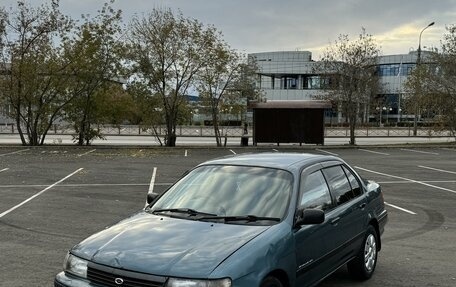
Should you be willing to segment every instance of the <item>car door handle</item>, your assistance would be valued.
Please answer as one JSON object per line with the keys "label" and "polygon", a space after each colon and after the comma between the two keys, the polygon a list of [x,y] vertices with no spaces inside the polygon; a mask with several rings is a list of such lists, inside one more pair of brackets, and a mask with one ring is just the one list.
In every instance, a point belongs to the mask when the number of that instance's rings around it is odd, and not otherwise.
{"label": "car door handle", "polygon": [[333,225],[335,225],[340,221],[340,217],[337,217],[333,219],[329,222]]}
{"label": "car door handle", "polygon": [[358,207],[361,209],[365,208],[367,204],[365,203],[361,203]]}

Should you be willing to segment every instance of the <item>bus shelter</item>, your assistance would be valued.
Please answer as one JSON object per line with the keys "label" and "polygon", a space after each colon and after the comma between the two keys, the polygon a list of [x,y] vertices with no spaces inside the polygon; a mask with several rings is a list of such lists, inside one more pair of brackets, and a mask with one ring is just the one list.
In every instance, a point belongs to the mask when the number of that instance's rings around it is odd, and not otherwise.
{"label": "bus shelter", "polygon": [[332,107],[330,101],[307,100],[309,101],[298,100],[296,101],[278,101],[256,102],[252,102],[248,105],[253,111],[253,144],[262,143],[276,143],[278,146],[280,143],[319,144],[324,145],[324,120],[325,110]]}

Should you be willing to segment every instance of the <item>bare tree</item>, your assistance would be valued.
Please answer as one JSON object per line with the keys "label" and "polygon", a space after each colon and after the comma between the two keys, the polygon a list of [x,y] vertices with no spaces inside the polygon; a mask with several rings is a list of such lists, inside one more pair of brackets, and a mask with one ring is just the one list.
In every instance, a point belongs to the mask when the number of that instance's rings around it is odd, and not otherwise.
{"label": "bare tree", "polygon": [[7,103],[12,106],[12,115],[15,119],[18,131],[23,145],[43,145],[48,130],[59,117],[63,108],[72,99],[60,96],[70,78],[64,75],[69,64],[62,56],[62,50],[59,44],[65,39],[65,35],[73,28],[73,21],[59,12],[59,0],[52,0],[50,6],[42,5],[37,8],[32,8],[24,1],[17,1],[17,9],[6,15],[4,11],[0,26],[4,28],[1,35],[0,46],[1,60],[4,64],[4,75],[0,78],[1,92]]}
{"label": "bare tree", "polygon": [[415,111],[421,110],[422,111],[426,110],[430,114],[434,115],[434,121],[439,124],[435,128],[449,130],[454,137],[456,137],[456,24],[446,27],[447,33],[443,36],[441,52],[437,52],[427,53],[424,63],[416,67],[408,78],[406,84],[406,88],[409,95],[408,101]]}
{"label": "bare tree", "polygon": [[169,9],[153,9],[151,13],[141,18],[135,18],[130,24],[130,63],[134,79],[144,82],[150,91],[150,95],[160,95],[166,124],[165,146],[175,146],[176,136],[176,127],[180,108],[186,104],[186,95],[194,83],[195,76],[206,64],[205,50],[218,40],[218,33],[214,27],[204,27],[198,20],[184,18],[182,13],[175,14]]}
{"label": "bare tree", "polygon": [[94,138],[103,138],[98,129],[98,125],[103,123],[108,118],[104,112],[109,111],[105,107],[111,104],[104,101],[106,92],[112,91],[114,85],[123,85],[120,77],[122,69],[121,64],[124,57],[124,44],[121,38],[124,32],[121,23],[121,11],[114,9],[106,2],[95,17],[83,16],[83,23],[78,27],[72,38],[65,41],[65,57],[71,62],[70,69],[70,74],[73,80],[68,87],[65,92],[75,99],[65,108],[66,120],[73,124],[76,131],[75,140],[78,145],[89,145]]}
{"label": "bare tree", "polygon": [[326,74],[328,81],[329,89],[326,90],[325,98],[335,102],[337,106],[341,108],[343,112],[349,120],[350,134],[350,144],[355,145],[355,131],[357,124],[359,112],[363,105],[367,104],[374,91],[378,89],[378,78],[376,75],[376,64],[379,53],[379,48],[371,35],[366,34],[364,28],[358,38],[351,41],[347,35],[340,35],[333,45],[329,46],[322,56],[321,65],[317,68],[321,74]]}
{"label": "bare tree", "polygon": [[232,50],[220,39],[218,43],[214,43],[205,51],[208,58],[206,66],[198,73],[197,89],[204,105],[208,107],[211,117],[217,146],[222,146],[222,137],[220,129],[220,112],[223,105],[228,105],[237,107],[241,105],[246,107],[246,98],[254,98],[254,84],[246,85],[246,82],[250,80],[252,82],[255,72],[253,65],[249,65],[246,58],[242,56],[239,52]]}
{"label": "bare tree", "polygon": [[145,130],[152,130],[151,134],[155,136],[160,145],[163,146],[163,143],[161,139],[159,134],[158,127],[164,123],[164,119],[162,105],[160,104],[161,100],[161,97],[157,95],[150,95],[150,92],[147,86],[140,82],[136,82],[128,85],[127,92],[132,96],[133,100],[133,105],[132,112],[130,120],[131,123],[139,125]]}

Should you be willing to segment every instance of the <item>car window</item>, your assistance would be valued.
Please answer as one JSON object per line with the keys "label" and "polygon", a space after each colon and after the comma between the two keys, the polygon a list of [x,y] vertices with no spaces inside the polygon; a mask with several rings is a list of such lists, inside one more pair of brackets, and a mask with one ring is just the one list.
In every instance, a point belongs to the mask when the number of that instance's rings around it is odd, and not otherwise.
{"label": "car window", "polygon": [[154,205],[153,209],[188,208],[221,216],[232,216],[253,215],[261,217],[268,217],[283,218],[288,206],[292,190],[292,176],[289,172],[276,169],[245,166],[213,165],[196,168],[168,190]]}
{"label": "car window", "polygon": [[323,169],[323,172],[331,188],[331,192],[335,200],[337,205],[343,204],[354,198],[351,188],[350,184],[345,174],[345,173],[340,165],[327,168]]}
{"label": "car window", "polygon": [[354,175],[349,169],[344,166],[343,165],[343,169],[349,180],[352,190],[353,196],[356,197],[360,196],[362,194],[362,190],[358,181]]}
{"label": "car window", "polygon": [[315,208],[325,210],[330,209],[332,202],[330,194],[329,189],[321,171],[317,171],[313,173],[302,178],[300,208]]}

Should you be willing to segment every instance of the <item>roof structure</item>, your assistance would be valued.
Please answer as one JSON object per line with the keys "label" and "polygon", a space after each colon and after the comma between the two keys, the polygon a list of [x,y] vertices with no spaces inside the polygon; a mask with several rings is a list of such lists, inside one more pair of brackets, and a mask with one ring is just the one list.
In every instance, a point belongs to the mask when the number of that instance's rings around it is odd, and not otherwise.
{"label": "roof structure", "polygon": [[275,101],[259,102],[249,102],[249,108],[256,109],[329,109],[333,106],[330,101],[316,100],[291,100],[283,101]]}

